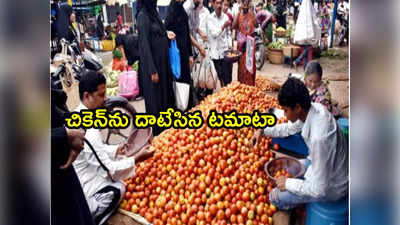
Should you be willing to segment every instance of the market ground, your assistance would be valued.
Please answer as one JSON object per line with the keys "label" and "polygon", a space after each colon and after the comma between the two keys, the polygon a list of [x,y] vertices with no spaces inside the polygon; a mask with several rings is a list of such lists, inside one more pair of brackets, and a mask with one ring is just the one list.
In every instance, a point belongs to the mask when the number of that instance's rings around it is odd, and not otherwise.
{"label": "market ground", "polygon": [[[343,116],[348,117],[349,111],[349,68],[348,47],[344,48],[335,48],[334,51],[339,52],[342,57],[323,57],[318,59],[323,68],[323,79],[328,80],[329,82],[329,87],[333,99],[337,101],[343,113]],[[265,76],[271,79],[280,85],[284,83],[289,73],[304,73],[303,69],[299,68],[297,71],[290,68],[286,68],[281,65],[270,64],[267,60],[260,71],[257,71],[257,76]],[[117,213],[108,221],[108,225],[121,224],[121,221],[127,221],[123,224],[137,225],[138,223],[134,222],[129,218]],[[144,100],[134,100],[129,103],[133,105],[137,112],[145,112]],[[277,214],[278,216],[274,218],[274,224],[289,224],[289,217],[282,214]],[[110,53],[102,53],[101,55],[104,65],[107,65],[112,61]],[[233,73],[233,81],[237,81],[237,64],[234,64]],[[295,223],[305,225],[304,218],[297,218]],[[269,94],[276,97],[277,96],[277,92]],[[281,154],[278,151],[277,156]]]}
{"label": "market ground", "polygon": [[[344,117],[348,117],[349,113],[349,68],[348,47],[341,48],[334,48],[332,51],[339,53],[342,57],[322,57],[318,59],[322,66],[323,70],[323,79],[329,81],[329,88],[332,94],[332,98],[338,102]],[[265,76],[271,79],[281,85],[286,80],[289,73],[303,73],[303,68],[298,68],[297,72],[296,70],[291,68],[286,68],[281,65],[270,64],[267,60],[260,71],[257,71],[257,76]],[[134,100],[130,102],[138,112],[145,112],[144,100]],[[107,65],[111,62],[112,58],[111,52],[107,52],[99,54],[103,60],[104,65]],[[233,81],[237,81],[237,65],[235,62],[233,70]],[[273,96],[277,96],[277,93],[272,93]]]}

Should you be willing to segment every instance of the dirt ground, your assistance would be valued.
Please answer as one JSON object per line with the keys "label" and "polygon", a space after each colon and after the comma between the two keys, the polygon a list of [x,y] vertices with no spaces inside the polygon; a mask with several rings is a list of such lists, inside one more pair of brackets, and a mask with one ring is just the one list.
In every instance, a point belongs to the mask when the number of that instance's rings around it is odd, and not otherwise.
{"label": "dirt ground", "polygon": [[[329,80],[329,88],[332,94],[332,98],[338,102],[344,117],[348,117],[349,113],[349,69],[348,46],[343,48],[334,48],[333,51],[340,53],[342,57],[322,57],[318,59],[322,66],[323,70],[323,79]],[[265,76],[270,78],[279,84],[283,84],[289,73],[302,73],[304,72],[302,67],[298,67],[297,71],[291,68],[286,68],[281,65],[270,64],[267,60],[260,71],[256,71],[258,76]],[[134,100],[130,102],[138,112],[145,112],[144,100],[140,100],[136,101]],[[110,63],[112,59],[111,52],[104,53],[100,53],[100,56],[103,60],[104,65]],[[234,64],[233,73],[233,81],[237,81],[237,64]],[[277,95],[277,93],[272,93],[273,97]]]}

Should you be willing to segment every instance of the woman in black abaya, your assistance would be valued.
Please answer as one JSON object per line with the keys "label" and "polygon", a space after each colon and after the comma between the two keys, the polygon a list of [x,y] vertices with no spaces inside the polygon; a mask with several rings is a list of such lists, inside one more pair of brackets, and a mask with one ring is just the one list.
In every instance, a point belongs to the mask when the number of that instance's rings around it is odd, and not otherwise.
{"label": "woman in black abaya", "polygon": [[179,50],[181,63],[181,78],[177,81],[182,82],[189,84],[191,79],[190,76],[190,71],[189,58],[193,57],[192,51],[192,47],[190,37],[189,25],[188,21],[188,17],[183,7],[183,0],[171,0],[167,13],[167,18],[166,16],[165,24],[167,29],[173,31],[176,35],[177,46]]}
{"label": "woman in black abaya", "polygon": [[[173,77],[169,60],[169,49],[168,36],[173,39],[175,34],[170,33],[167,37],[167,32],[160,18],[156,9],[157,0],[139,0],[138,3],[137,26],[139,33],[139,54],[140,56],[139,71],[140,82],[142,82],[143,89],[143,93],[145,100],[146,113],[157,115],[160,111],[165,111],[169,108],[175,106],[175,102],[173,88]],[[155,136],[161,133],[163,128],[156,126],[152,128]]]}
{"label": "woman in black abaya", "polygon": [[[190,65],[190,60],[193,64],[193,59],[192,46],[190,36],[189,24],[188,20],[188,16],[183,6],[184,0],[171,0],[167,13],[165,23],[167,30],[173,31],[176,35],[176,40],[180,55],[181,73],[181,77],[176,81],[191,84]],[[193,106],[192,99],[189,99],[188,110]]]}
{"label": "woman in black abaya", "polygon": [[[72,43],[76,43],[79,49],[79,42],[77,38],[78,36],[75,29],[74,28],[72,23],[72,19],[71,15],[74,13],[72,7],[64,3],[60,7],[57,13],[57,15],[55,23],[56,33],[58,40],[60,40],[63,38],[69,42]],[[76,53],[80,54],[80,51]],[[60,47],[59,52],[61,49]]]}

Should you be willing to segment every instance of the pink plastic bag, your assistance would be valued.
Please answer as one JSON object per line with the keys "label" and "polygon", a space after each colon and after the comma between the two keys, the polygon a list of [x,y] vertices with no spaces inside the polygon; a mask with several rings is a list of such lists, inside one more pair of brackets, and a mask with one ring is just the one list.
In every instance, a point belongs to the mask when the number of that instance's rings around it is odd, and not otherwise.
{"label": "pink plastic bag", "polygon": [[126,71],[125,69],[120,75],[118,79],[119,91],[118,91],[120,96],[127,98],[135,98],[139,93],[139,89],[138,78],[136,72],[132,70]]}

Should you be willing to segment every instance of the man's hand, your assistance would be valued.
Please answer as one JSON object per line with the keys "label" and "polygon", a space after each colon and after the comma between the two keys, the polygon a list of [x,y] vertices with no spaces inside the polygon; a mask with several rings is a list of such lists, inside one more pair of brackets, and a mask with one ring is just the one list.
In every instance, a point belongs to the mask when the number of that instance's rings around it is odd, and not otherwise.
{"label": "man's hand", "polygon": [[204,48],[200,48],[199,51],[202,57],[204,58],[206,56],[206,52]]}
{"label": "man's hand", "polygon": [[120,144],[118,147],[116,154],[119,155],[125,155],[128,149],[128,143],[125,142],[125,143]]}
{"label": "man's hand", "polygon": [[134,155],[135,161],[137,163],[143,161],[147,159],[153,155],[155,150],[150,146],[149,146],[145,148],[140,151]]}
{"label": "man's hand", "polygon": [[159,78],[158,73],[154,73],[154,75],[153,73],[151,78],[153,83],[156,84],[159,82]]}
{"label": "man's hand", "polygon": [[84,146],[84,141],[85,131],[82,129],[72,129],[66,128],[65,127],[68,138],[68,143],[70,148],[78,150],[82,150]]}
{"label": "man's hand", "polygon": [[229,20],[225,22],[222,29],[223,30],[231,25],[231,24],[230,20]]}
{"label": "man's hand", "polygon": [[287,178],[284,176],[279,176],[276,180],[277,187],[282,191],[285,191],[286,189],[285,185],[286,181]]}
{"label": "man's hand", "polygon": [[171,31],[167,31],[167,35],[170,40],[172,40],[176,38],[176,37],[175,33]]}
{"label": "man's hand", "polygon": [[208,39],[207,35],[205,34],[200,34],[201,37],[204,42],[206,42]]}
{"label": "man's hand", "polygon": [[128,61],[125,57],[122,61],[125,68],[128,66]]}
{"label": "man's hand", "polygon": [[76,159],[79,154],[81,151],[82,150],[71,149],[69,155],[67,162],[62,166],[60,166],[60,169],[64,169],[62,170],[69,168]]}
{"label": "man's hand", "polygon": [[190,68],[192,68],[194,63],[193,57],[191,55],[189,58],[189,62]]}
{"label": "man's hand", "polygon": [[67,163],[60,167],[62,169],[66,169],[70,167],[77,157],[84,147],[84,137],[85,133],[83,129],[72,129],[66,128],[65,127],[68,138],[68,143],[71,150],[70,151]]}
{"label": "man's hand", "polygon": [[256,130],[253,136],[250,140],[250,147],[253,148],[258,142],[259,138],[261,135],[263,131],[262,129],[258,129],[260,130]]}

